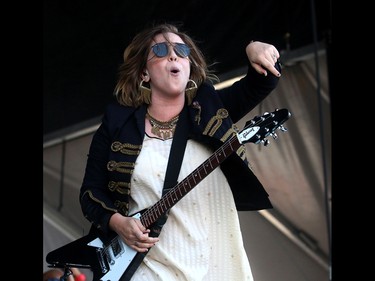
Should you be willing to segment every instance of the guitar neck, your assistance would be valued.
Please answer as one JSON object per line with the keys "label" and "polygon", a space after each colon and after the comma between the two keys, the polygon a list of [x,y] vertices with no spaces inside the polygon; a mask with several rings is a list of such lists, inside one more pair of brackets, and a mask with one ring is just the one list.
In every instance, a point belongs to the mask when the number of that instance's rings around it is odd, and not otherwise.
{"label": "guitar neck", "polygon": [[166,212],[170,209],[190,191],[224,161],[228,157],[236,150],[240,147],[241,144],[238,139],[237,135],[233,136],[219,148],[206,160],[184,179],[172,188],[158,201],[141,215],[140,219],[143,225],[148,228],[154,223]]}

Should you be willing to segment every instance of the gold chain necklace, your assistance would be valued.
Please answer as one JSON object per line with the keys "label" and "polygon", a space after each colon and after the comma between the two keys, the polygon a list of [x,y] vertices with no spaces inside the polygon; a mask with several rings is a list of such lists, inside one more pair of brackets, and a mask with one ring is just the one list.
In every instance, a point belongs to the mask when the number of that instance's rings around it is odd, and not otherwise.
{"label": "gold chain necklace", "polygon": [[148,118],[151,125],[151,132],[160,138],[164,140],[168,139],[173,137],[176,127],[177,122],[179,118],[179,115],[178,115],[167,121],[160,121],[156,119],[152,116],[151,115],[147,109],[146,117]]}

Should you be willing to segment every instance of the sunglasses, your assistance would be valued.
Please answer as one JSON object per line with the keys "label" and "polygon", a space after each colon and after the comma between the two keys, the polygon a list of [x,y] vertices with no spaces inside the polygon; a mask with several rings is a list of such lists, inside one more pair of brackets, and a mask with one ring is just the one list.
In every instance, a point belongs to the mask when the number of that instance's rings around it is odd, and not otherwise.
{"label": "sunglasses", "polygon": [[[162,43],[157,43],[152,46],[151,49],[156,56],[160,58],[167,56],[169,52],[169,48],[170,44],[166,42],[160,42]],[[174,52],[180,57],[183,58],[188,57],[190,53],[190,49],[186,44],[182,43],[174,43],[173,48]]]}

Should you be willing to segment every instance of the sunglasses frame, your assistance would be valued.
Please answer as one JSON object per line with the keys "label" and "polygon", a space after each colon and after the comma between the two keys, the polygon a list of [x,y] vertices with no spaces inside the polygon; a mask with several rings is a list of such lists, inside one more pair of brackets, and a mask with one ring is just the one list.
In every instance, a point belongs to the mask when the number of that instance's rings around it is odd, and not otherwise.
{"label": "sunglasses frame", "polygon": [[169,53],[169,46],[172,46],[174,51],[176,55],[182,58],[187,58],[190,54],[190,49],[188,45],[184,43],[177,43],[171,44],[167,42],[161,42],[155,44],[151,46],[151,49],[156,57],[161,58],[166,57]]}

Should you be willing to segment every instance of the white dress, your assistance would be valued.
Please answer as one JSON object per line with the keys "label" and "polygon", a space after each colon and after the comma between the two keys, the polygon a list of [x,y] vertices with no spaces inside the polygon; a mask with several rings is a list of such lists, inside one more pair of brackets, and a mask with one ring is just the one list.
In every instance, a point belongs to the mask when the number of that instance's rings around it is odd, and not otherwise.
{"label": "white dress", "polygon": [[[131,281],[152,281],[156,280],[169,281],[254,281],[248,258],[244,249],[238,216],[232,193],[225,177],[219,166],[213,171],[171,208],[168,218],[159,236],[160,240],[149,252],[133,276]],[[161,198],[163,185],[172,139],[166,140],[151,138],[146,135],[141,152],[136,162],[131,184],[131,193],[130,214],[134,214],[151,206]],[[178,181],[182,180],[214,153],[197,142],[189,140],[186,147],[185,154]]]}

